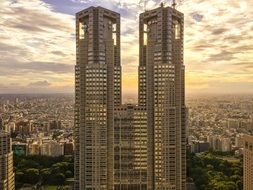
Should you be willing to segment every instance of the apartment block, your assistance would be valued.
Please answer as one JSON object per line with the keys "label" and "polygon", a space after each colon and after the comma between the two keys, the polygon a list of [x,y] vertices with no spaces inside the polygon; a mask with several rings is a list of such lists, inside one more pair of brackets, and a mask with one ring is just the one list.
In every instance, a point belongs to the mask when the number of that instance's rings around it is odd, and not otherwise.
{"label": "apartment block", "polygon": [[11,139],[9,134],[3,131],[0,131],[0,189],[3,190],[14,190],[15,188],[15,184],[13,168],[13,156],[11,144]]}
{"label": "apartment block", "polygon": [[244,183],[243,181],[244,190],[252,190],[253,188],[253,136],[244,136],[244,168],[243,166],[244,172],[243,176],[244,178]]}

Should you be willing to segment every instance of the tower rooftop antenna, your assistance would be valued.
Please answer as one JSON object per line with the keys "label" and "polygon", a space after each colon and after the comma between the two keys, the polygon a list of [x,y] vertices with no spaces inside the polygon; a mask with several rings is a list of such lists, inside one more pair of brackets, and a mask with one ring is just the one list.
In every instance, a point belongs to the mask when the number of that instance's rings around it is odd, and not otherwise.
{"label": "tower rooftop antenna", "polygon": [[173,0],[172,3],[172,8],[176,9],[176,4],[177,6],[176,0]]}
{"label": "tower rooftop antenna", "polygon": [[147,0],[140,0],[139,3],[140,6],[142,2],[143,4],[144,11],[148,10],[146,8],[147,4]]}

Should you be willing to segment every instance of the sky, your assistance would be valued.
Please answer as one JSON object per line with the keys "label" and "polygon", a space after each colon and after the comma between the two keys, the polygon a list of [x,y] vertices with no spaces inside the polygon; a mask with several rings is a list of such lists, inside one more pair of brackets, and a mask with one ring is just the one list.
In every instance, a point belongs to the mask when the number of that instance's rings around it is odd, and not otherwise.
{"label": "sky", "polygon": [[[144,11],[143,3],[139,4],[139,0],[0,0],[0,93],[74,93],[75,38],[75,13],[91,6],[103,6],[121,14],[121,62],[123,70],[123,91],[124,97],[136,96],[138,85],[137,73],[138,67],[138,15]],[[253,0],[178,0],[178,10],[185,14],[185,42],[184,62],[186,66],[186,95],[205,94],[244,94],[253,93]],[[147,9],[158,7],[161,2],[170,5],[171,1],[148,0]]]}

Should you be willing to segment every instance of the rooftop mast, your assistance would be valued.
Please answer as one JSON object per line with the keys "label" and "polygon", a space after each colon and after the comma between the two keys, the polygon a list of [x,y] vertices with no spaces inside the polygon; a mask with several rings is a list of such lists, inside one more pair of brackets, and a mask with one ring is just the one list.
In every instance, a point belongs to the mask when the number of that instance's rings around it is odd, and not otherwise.
{"label": "rooftop mast", "polygon": [[173,0],[172,3],[172,8],[176,9],[176,4],[177,6],[176,0]]}
{"label": "rooftop mast", "polygon": [[145,13],[147,9],[146,10],[147,0],[140,0],[139,3],[140,6],[142,2],[143,4],[143,6]]}

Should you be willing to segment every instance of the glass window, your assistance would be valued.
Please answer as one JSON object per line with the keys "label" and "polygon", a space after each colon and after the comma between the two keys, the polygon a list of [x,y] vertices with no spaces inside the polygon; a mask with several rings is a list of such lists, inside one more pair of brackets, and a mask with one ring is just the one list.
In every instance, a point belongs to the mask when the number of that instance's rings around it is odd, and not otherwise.
{"label": "glass window", "polygon": [[79,39],[84,39],[85,37],[85,33],[87,32],[88,28],[87,24],[80,22],[79,25]]}
{"label": "glass window", "polygon": [[147,45],[147,33],[144,33],[143,38],[144,41],[143,42],[144,44],[142,45]]}
{"label": "glass window", "polygon": [[180,24],[177,20],[175,23],[175,39],[180,39]]}

